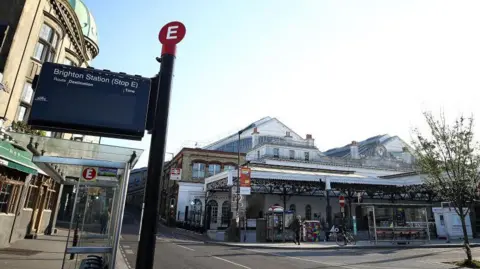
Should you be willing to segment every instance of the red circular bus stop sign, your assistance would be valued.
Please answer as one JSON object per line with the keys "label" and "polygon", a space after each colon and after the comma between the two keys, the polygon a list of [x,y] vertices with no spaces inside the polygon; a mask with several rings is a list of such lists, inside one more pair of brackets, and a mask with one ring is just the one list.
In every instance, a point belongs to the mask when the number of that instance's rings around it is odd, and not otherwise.
{"label": "red circular bus stop sign", "polygon": [[163,26],[159,33],[159,41],[164,45],[171,45],[169,46],[175,45],[181,42],[185,36],[186,32],[186,28],[183,23],[177,21],[173,21]]}

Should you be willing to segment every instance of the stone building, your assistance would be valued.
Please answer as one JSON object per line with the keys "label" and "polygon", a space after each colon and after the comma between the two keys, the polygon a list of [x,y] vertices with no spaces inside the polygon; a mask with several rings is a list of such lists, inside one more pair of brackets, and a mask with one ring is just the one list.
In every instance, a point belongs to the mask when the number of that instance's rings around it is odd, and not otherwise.
{"label": "stone building", "polygon": [[[34,93],[32,86],[33,79],[40,71],[43,61],[53,62],[81,67],[88,67],[93,59],[99,54],[98,40],[96,23],[91,13],[81,0],[32,0],[18,1],[9,0],[0,2],[0,126],[8,127],[14,122],[25,122],[28,117]],[[99,137],[56,133],[52,134],[46,133],[55,137],[95,143],[99,143]]]}
{"label": "stone building", "polygon": [[[223,172],[236,169],[238,162],[238,154],[236,153],[202,149],[198,148],[183,148],[168,164],[164,166],[164,176],[161,183],[162,199],[160,204],[162,217],[165,218],[170,215],[179,221],[183,221],[187,219],[200,225],[205,207],[204,200],[205,193],[203,189],[204,179]],[[182,168],[181,179],[178,181],[170,180],[170,172],[171,168]],[[223,205],[212,205],[215,209],[214,217],[218,220],[215,223],[222,226],[222,217],[220,209]],[[240,154],[240,164],[245,164],[245,153]]]}
{"label": "stone building", "polygon": [[[62,140],[67,139],[86,142],[90,146],[98,145],[100,138],[73,134],[53,133],[29,130],[26,124],[34,94],[32,85],[35,75],[39,74],[42,64],[46,61],[82,67],[88,67],[99,52],[95,20],[85,5],[79,0],[25,0],[21,1],[5,0],[0,2],[0,174],[0,248],[16,240],[51,232],[54,227],[59,208],[59,198],[62,194],[64,176],[57,167],[46,164],[42,166],[32,163],[32,155],[39,155],[46,151],[62,151]],[[50,139],[57,144],[57,147],[46,148],[44,139]],[[75,147],[67,145],[64,151]],[[32,143],[34,136],[38,141]],[[74,141],[65,141],[79,143]]]}

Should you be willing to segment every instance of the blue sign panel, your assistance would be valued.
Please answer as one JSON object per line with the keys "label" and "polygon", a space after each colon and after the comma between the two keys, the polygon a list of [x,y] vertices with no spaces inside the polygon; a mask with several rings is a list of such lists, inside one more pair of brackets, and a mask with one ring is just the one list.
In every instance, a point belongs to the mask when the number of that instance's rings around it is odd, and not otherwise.
{"label": "blue sign panel", "polygon": [[133,76],[106,71],[68,66],[52,63],[44,63],[37,84],[30,114],[27,123],[36,129],[55,131],[139,140],[144,136],[150,91],[150,79],[137,76]]}

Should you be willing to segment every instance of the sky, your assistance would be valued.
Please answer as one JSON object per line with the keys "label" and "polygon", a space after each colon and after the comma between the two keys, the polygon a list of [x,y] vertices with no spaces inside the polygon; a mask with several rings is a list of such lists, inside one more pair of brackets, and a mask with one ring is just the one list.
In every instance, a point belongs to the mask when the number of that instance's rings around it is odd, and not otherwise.
{"label": "sky", "polygon": [[[480,37],[478,29],[480,22],[480,1],[409,0],[379,1],[255,0],[192,0],[176,1],[154,0],[84,0],[96,19],[99,36],[100,55],[92,62],[92,67],[151,77],[158,72],[159,65],[154,58],[160,55],[161,46],[158,40],[158,33],[162,26],[171,21],[182,21],[187,29],[186,38],[178,45],[170,109],[166,152],[176,154],[183,146],[205,145],[236,132],[256,120],[268,116],[277,118],[300,135],[313,134],[317,148],[323,151],[380,134],[398,135],[406,141],[411,141],[413,127],[426,131],[422,112],[429,111],[439,115],[441,109],[452,120],[461,114],[480,116]],[[150,136],[146,135],[141,142],[103,138],[101,143],[146,149],[136,167],[147,166]],[[480,134],[480,123],[474,129]]]}

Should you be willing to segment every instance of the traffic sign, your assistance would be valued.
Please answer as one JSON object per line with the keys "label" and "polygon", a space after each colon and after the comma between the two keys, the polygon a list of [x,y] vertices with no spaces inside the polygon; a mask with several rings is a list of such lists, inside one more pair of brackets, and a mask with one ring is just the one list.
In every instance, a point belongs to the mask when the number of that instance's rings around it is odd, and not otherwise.
{"label": "traffic sign", "polygon": [[174,180],[176,181],[181,180],[182,169],[180,168],[171,168],[170,173],[170,180]]}
{"label": "traffic sign", "polygon": [[186,28],[183,24],[183,23],[177,21],[173,21],[163,26],[159,33],[159,40],[161,44],[166,45],[175,45],[181,42],[185,36],[186,32]]}
{"label": "traffic sign", "polygon": [[345,200],[344,196],[339,196],[339,204],[342,209],[345,205]]}
{"label": "traffic sign", "polygon": [[97,167],[83,167],[82,170],[82,174],[81,176],[83,181],[91,182],[96,181],[97,176],[98,172],[97,173],[98,169]]}

